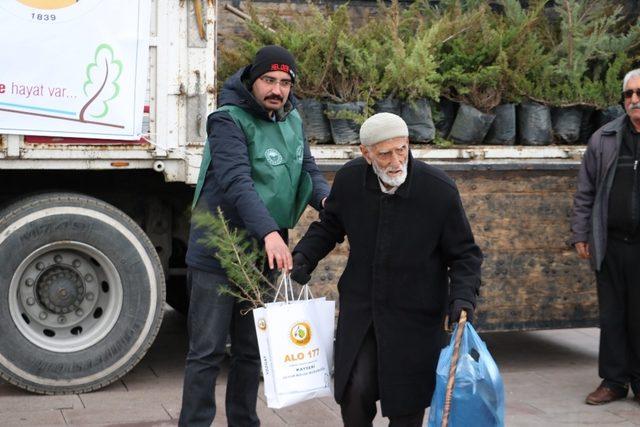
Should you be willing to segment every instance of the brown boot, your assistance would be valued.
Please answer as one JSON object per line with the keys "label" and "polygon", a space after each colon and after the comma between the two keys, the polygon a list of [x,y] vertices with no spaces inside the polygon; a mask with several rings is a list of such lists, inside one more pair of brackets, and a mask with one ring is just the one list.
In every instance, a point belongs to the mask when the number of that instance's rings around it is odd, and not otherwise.
{"label": "brown boot", "polygon": [[586,403],[592,405],[596,405],[605,404],[611,402],[615,400],[626,398],[628,391],[627,389],[614,389],[603,385],[599,385],[597,389],[588,395],[586,399]]}

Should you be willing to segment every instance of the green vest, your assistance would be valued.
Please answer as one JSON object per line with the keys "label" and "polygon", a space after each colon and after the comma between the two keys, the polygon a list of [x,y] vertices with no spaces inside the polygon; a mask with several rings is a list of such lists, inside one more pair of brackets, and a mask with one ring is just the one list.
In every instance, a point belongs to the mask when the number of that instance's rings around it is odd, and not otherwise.
{"label": "green vest", "polygon": [[[237,106],[226,105],[216,111],[226,111],[245,135],[251,168],[251,175],[256,190],[269,212],[280,228],[293,228],[311,199],[313,187],[311,177],[302,167],[304,152],[304,139],[301,119],[297,111],[293,110],[284,121],[270,122],[256,118],[252,114]],[[194,209],[203,188],[205,176],[211,162],[210,148],[208,141],[205,145],[193,202]]]}

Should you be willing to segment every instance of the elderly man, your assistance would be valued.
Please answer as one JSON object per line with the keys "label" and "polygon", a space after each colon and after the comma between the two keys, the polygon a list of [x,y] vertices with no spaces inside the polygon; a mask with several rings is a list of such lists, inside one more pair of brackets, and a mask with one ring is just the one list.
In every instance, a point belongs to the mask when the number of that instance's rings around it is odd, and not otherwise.
{"label": "elderly man", "polygon": [[337,172],[333,186],[319,221],[313,223],[294,250],[292,279],[305,284],[316,264],[347,236],[350,247],[349,260],[338,284],[340,307],[336,340],[335,373],[335,394],[345,426],[370,426],[376,412],[376,401],[381,400],[382,415],[389,417],[392,426],[420,426],[433,393],[437,360],[445,339],[443,321],[447,313],[457,321],[463,308],[472,317],[480,282],[481,251],[476,244],[454,182],[442,171],[412,158],[409,147],[407,124],[399,117],[389,113],[379,113],[366,120],[360,131],[362,157],[348,162]]}
{"label": "elderly man", "polygon": [[640,403],[640,190],[638,163],[640,159],[640,69],[635,69],[626,74],[623,81],[623,95],[626,114],[607,124],[594,133],[588,144],[579,173],[571,223],[572,236],[571,240],[581,258],[590,259],[596,275],[600,316],[599,376],[603,379],[601,383],[586,399],[586,403],[596,405],[627,397],[629,384],[635,395],[635,401]]}
{"label": "elderly man", "polygon": [[[194,200],[195,209],[215,213],[219,207],[232,227],[244,229],[254,238],[264,244],[270,268],[292,269],[292,258],[286,242],[287,229],[293,227],[308,203],[319,210],[329,191],[329,186],[316,165],[303,135],[301,119],[296,109],[296,101],[292,91],[296,76],[295,60],[289,52],[280,46],[266,46],[258,51],[252,63],[241,69],[224,83],[219,99],[220,108],[209,116],[207,126],[207,139]],[[231,338],[231,362],[226,391],[226,414],[229,426],[259,426],[256,408],[260,363],[253,317],[241,313],[246,306],[231,296],[219,294],[220,286],[228,283],[226,273],[210,249],[201,241],[203,232],[192,224],[186,260],[188,267],[188,288],[190,303],[188,316],[189,346],[186,363],[180,426],[210,426],[216,412],[214,389],[221,362],[224,358],[227,335]]]}

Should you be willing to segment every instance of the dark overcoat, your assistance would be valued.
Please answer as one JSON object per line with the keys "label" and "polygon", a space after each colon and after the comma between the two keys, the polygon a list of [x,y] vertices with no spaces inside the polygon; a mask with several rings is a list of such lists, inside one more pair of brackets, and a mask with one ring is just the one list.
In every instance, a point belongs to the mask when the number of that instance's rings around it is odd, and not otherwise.
{"label": "dark overcoat", "polygon": [[338,283],[340,306],[335,348],[335,398],[341,402],[354,360],[369,327],[373,324],[378,348],[378,383],[383,416],[392,416],[412,414],[430,405],[435,383],[435,371],[440,351],[445,341],[443,322],[449,302],[459,297],[474,303],[480,283],[481,252],[475,242],[455,184],[445,173],[410,156],[407,179],[393,195],[383,193],[373,169],[361,158],[350,161],[337,172],[330,194],[318,221],[314,222],[294,250],[305,255],[313,267],[347,236],[350,248],[347,265]]}

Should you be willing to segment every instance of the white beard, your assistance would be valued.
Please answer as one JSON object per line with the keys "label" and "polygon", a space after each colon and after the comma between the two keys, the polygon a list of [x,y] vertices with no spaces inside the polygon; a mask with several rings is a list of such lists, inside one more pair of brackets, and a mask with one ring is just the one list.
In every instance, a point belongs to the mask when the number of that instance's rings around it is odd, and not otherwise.
{"label": "white beard", "polygon": [[402,173],[398,176],[393,176],[388,175],[388,171],[391,169],[391,165],[384,170],[378,167],[375,161],[371,162],[374,171],[381,181],[385,184],[392,187],[397,187],[404,183],[406,179],[407,175],[407,171],[408,157],[402,166]]}

